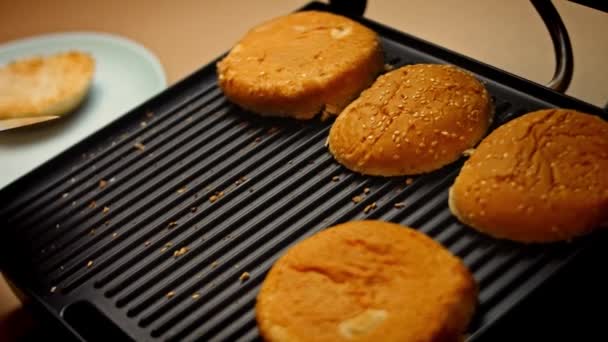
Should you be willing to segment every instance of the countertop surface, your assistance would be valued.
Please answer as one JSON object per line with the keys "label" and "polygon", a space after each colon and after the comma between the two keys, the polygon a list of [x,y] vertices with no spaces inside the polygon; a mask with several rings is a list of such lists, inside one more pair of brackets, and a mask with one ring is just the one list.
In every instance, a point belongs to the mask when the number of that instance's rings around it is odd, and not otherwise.
{"label": "countertop surface", "polygon": [[[164,67],[169,83],[174,83],[209,62],[228,49],[251,27],[270,18],[291,12],[308,2],[297,0],[260,0],[256,1],[230,0],[225,1],[197,0],[120,1],[116,0],[88,2],[76,0],[38,1],[0,1],[0,44],[18,39],[52,32],[85,31],[107,32],[124,36],[140,43],[157,55]],[[442,1],[409,0],[405,1],[368,1],[366,17],[539,83],[544,84],[550,80],[555,64],[551,40],[541,20],[528,1],[477,0],[461,1],[450,0]],[[608,54],[608,14],[566,1],[553,1],[569,31],[574,51],[574,77],[567,94],[599,106],[605,106],[608,101],[608,65],[606,61]],[[11,340],[28,326],[20,303],[0,278],[0,340]],[[19,324],[13,323],[15,317],[19,318]]]}

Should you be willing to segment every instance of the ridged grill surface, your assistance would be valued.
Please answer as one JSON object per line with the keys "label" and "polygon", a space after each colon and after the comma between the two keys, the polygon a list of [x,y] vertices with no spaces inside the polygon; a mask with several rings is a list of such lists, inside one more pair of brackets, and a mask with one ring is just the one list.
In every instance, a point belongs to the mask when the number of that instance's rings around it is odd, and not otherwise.
{"label": "ridged grill surface", "polygon": [[[430,174],[413,178],[412,184],[406,184],[406,177],[380,178],[357,175],[337,164],[324,146],[331,123],[265,119],[245,112],[226,101],[217,85],[213,66],[208,66],[164,94],[132,112],[120,120],[2,192],[3,241],[8,241],[6,269],[19,285],[28,289],[57,312],[77,300],[87,300],[108,315],[127,335],[138,340],[235,340],[250,341],[258,338],[253,309],[257,292],[268,268],[292,244],[324,228],[344,221],[367,218],[381,219],[412,226],[436,239],[466,261],[480,286],[478,311],[470,332],[473,336],[501,316],[585,244],[581,242],[568,245],[526,246],[491,239],[461,225],[450,213],[447,204],[448,189],[458,172],[463,160]],[[497,116],[495,126],[532,109],[569,104],[580,107],[580,103],[565,98],[561,104],[520,92],[480,74],[481,67],[469,61],[462,66],[478,73],[494,96]],[[397,66],[420,62],[458,62],[461,57],[373,25],[382,34],[388,61]],[[238,277],[246,270],[252,277],[243,283]],[[356,205],[351,198],[363,194],[364,200]],[[363,209],[374,202],[377,207],[366,213]]]}

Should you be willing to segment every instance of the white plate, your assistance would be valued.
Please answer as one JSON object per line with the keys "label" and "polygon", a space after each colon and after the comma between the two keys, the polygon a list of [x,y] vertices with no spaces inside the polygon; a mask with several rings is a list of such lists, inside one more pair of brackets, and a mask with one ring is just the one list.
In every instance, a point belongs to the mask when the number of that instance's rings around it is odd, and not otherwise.
{"label": "white plate", "polygon": [[167,86],[163,69],[157,58],[149,51],[139,44],[121,37],[106,34],[79,32],[46,35],[7,43],[0,46],[0,66],[18,58],[39,55],[46,55],[68,50],[80,50],[90,53],[95,58],[96,66],[92,86],[88,95],[83,104],[75,111],[63,118],[46,123],[0,132],[0,188],[2,188],[119,117],[142,102],[163,90]]}

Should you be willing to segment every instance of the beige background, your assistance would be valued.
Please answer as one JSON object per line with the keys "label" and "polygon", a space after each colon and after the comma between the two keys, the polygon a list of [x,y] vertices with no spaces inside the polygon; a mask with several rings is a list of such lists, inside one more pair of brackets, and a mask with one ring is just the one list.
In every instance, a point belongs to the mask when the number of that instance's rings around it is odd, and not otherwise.
{"label": "beige background", "polygon": [[[236,0],[221,1],[189,0],[173,1],[165,0],[99,1],[65,0],[46,1],[38,0],[0,1],[0,44],[19,38],[50,32],[75,31],[102,31],[123,35],[139,42],[157,54],[164,66],[170,83],[174,83],[229,49],[246,30],[259,22],[294,10],[308,2],[297,0],[260,0],[256,1]],[[552,78],[554,59],[550,37],[528,0],[458,0],[434,1],[416,0],[388,1],[384,0],[369,0],[366,16],[375,20],[542,84]],[[603,107],[608,101],[608,38],[608,14],[565,1],[554,1],[570,33],[575,57],[575,74],[568,94]],[[7,318],[22,315],[19,303],[0,280],[0,341],[24,328],[24,324],[5,323]]]}
{"label": "beige background", "polygon": [[[76,30],[106,31],[123,35],[140,42],[156,53],[165,66],[169,83],[180,79],[224,52],[251,26],[269,18],[290,12],[308,2],[299,0],[259,0],[255,1],[235,0],[214,1],[208,0],[135,0],[127,1],[115,0],[99,1],[65,0],[46,1],[22,0],[18,1],[0,1],[0,43],[27,36],[49,32]],[[540,83],[545,83],[553,76],[554,60],[550,36],[528,0],[458,0],[431,1],[423,0],[404,0],[398,1],[370,0],[365,16]],[[554,1],[570,33],[575,53],[575,73],[569,94],[597,105],[605,105],[608,100],[608,67],[605,60],[608,56],[608,14],[566,1]]]}

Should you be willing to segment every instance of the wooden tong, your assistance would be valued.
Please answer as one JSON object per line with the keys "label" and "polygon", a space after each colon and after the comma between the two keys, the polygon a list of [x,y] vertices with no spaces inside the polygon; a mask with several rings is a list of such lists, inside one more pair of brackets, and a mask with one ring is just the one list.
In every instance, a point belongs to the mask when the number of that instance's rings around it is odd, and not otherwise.
{"label": "wooden tong", "polygon": [[14,118],[4,119],[0,119],[0,131],[3,131],[20,127],[36,124],[60,118],[57,116],[36,116],[34,117]]}

